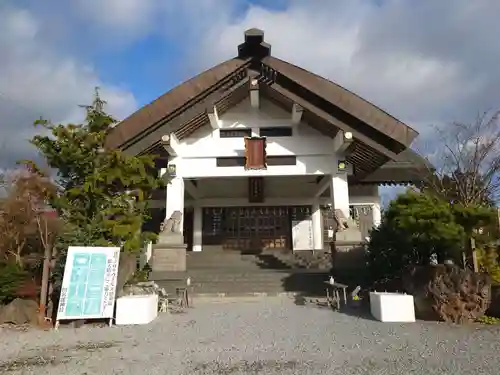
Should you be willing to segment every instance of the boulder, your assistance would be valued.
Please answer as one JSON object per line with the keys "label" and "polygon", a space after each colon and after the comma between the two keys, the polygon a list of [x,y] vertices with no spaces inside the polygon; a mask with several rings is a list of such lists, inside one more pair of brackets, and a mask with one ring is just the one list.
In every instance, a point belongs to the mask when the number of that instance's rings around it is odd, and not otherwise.
{"label": "boulder", "polygon": [[416,314],[418,318],[428,320],[439,320],[459,324],[471,322],[484,315],[490,304],[491,298],[491,278],[486,274],[465,270],[455,265],[441,264],[437,265],[419,266],[413,268],[406,273],[403,279],[404,289],[414,297]]}
{"label": "boulder", "polygon": [[0,312],[0,324],[12,324],[16,325],[33,324],[38,324],[38,317],[39,307],[36,301],[17,298],[7,305],[2,308]]}

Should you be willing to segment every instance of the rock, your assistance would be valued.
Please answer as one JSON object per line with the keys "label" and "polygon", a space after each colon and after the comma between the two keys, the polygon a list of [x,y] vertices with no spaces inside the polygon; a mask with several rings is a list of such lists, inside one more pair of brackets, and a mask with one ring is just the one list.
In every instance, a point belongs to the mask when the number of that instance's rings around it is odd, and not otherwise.
{"label": "rock", "polygon": [[7,305],[3,307],[0,313],[0,324],[12,324],[16,325],[33,324],[37,324],[38,320],[38,316],[39,308],[38,304],[32,300],[28,300],[17,298]]}
{"label": "rock", "polygon": [[491,279],[488,275],[481,273],[475,273],[469,270],[464,270],[455,265],[440,265],[417,266],[410,270],[403,278],[404,289],[414,297],[416,314],[418,318],[428,320],[439,320],[459,324],[471,322],[484,315],[490,304],[491,298]]}

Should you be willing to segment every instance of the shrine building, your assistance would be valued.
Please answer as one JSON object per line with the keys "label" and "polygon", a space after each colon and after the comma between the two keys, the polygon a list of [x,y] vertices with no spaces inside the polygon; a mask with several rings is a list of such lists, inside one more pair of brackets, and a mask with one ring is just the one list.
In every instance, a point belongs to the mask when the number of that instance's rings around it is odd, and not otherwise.
{"label": "shrine building", "polygon": [[415,130],[366,100],[331,81],[273,56],[261,30],[252,29],[245,32],[243,43],[235,47],[237,55],[178,86],[118,123],[107,140],[107,147],[118,148],[131,155],[160,154],[157,164],[159,173],[172,179],[165,189],[155,192],[150,205],[153,218],[148,229],[159,230],[160,222],[177,210],[183,212],[183,236],[189,250],[196,252],[216,249],[245,250],[283,249],[288,250],[324,250],[332,239],[332,219],[335,212],[346,220],[349,229],[339,234],[339,241],[364,241],[369,234],[369,230],[381,222],[379,185],[416,184],[421,178],[425,162],[409,148],[418,134]]}

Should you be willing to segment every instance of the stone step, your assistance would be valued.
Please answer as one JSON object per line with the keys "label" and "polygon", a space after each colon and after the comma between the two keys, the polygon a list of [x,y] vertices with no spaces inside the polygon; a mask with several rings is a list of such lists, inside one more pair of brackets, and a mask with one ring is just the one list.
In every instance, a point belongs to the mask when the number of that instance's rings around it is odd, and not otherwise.
{"label": "stone step", "polygon": [[223,267],[228,268],[237,267],[262,268],[285,269],[290,268],[295,264],[291,263],[287,263],[273,257],[246,259],[228,259],[224,257],[217,259],[212,258],[202,259],[197,259],[187,258],[187,269],[200,268],[212,268]]}
{"label": "stone step", "polygon": [[210,268],[188,269],[185,274],[194,275],[208,275],[229,274],[233,274],[235,275],[242,274],[256,275],[263,274],[326,274],[330,272],[327,270],[323,270],[303,268],[290,268],[284,269],[262,268],[254,269],[246,267],[238,268],[218,267],[220,268]]}
{"label": "stone step", "polygon": [[191,283],[238,283],[253,282],[257,283],[266,282],[284,282],[288,280],[298,279],[301,278],[305,280],[306,278],[312,280],[327,280],[329,276],[325,275],[320,276],[314,275],[295,275],[261,275],[257,276],[251,275],[223,275],[210,277],[202,276],[191,275]]}
{"label": "stone step", "polygon": [[209,268],[220,267],[253,267],[253,268],[257,267],[261,267],[264,265],[260,265],[256,263],[250,262],[222,262],[224,261],[218,262],[206,262],[208,263],[200,262],[192,262],[188,261],[187,264],[188,269],[190,267],[189,266],[198,268],[203,267]]}
{"label": "stone step", "polygon": [[204,258],[200,257],[186,257],[187,261],[192,262],[207,263],[226,262],[230,263],[231,262],[247,262],[251,263],[256,261],[260,258],[253,257],[251,258],[231,257],[219,256],[221,257],[208,257]]}
{"label": "stone step", "polygon": [[224,260],[216,261],[204,262],[187,260],[186,265],[187,267],[191,266],[192,267],[227,267],[238,266],[257,267],[261,267],[258,262],[242,261],[228,261]]}
{"label": "stone step", "polygon": [[294,278],[322,279],[327,280],[330,275],[326,272],[312,272],[269,272],[268,273],[262,272],[254,273],[250,272],[246,273],[231,273],[229,272],[216,274],[206,273],[188,273],[187,275],[193,280],[206,280],[210,281],[214,280],[243,280],[247,279],[260,280],[273,280],[296,277]]}
{"label": "stone step", "polygon": [[271,293],[275,294],[282,293],[289,293],[293,292],[313,296],[321,296],[325,295],[325,290],[320,288],[306,288],[290,287],[283,285],[261,285],[257,284],[249,285],[230,285],[226,284],[224,285],[204,285],[199,287],[195,287],[191,290],[191,294],[213,294],[218,293],[235,294],[258,293]]}

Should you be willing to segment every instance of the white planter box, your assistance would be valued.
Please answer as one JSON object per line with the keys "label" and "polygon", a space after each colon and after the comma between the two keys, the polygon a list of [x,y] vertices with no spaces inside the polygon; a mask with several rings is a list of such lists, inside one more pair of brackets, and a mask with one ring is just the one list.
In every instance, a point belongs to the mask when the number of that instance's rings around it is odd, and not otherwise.
{"label": "white planter box", "polygon": [[158,315],[158,295],[154,294],[155,295],[138,295],[124,296],[117,299],[116,304],[116,314],[115,325],[128,325],[147,324],[154,320]]}
{"label": "white planter box", "polygon": [[371,313],[375,319],[384,322],[415,322],[415,317],[414,300],[412,295],[382,292],[370,292],[370,305]]}

